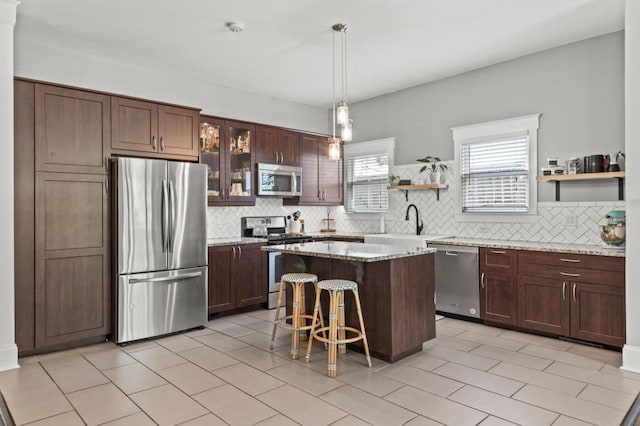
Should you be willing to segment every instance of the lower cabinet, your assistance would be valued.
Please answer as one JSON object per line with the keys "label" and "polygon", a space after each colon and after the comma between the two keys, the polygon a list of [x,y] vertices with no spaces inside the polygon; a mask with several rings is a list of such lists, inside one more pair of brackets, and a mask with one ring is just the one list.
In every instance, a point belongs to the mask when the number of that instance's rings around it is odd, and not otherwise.
{"label": "lower cabinet", "polygon": [[572,255],[560,253],[545,253],[521,251],[518,256],[518,326],[527,329],[565,336],[620,347],[625,343],[624,259],[600,256]]}
{"label": "lower cabinet", "polygon": [[234,309],[266,302],[267,296],[266,253],[261,250],[263,243],[251,244],[229,245],[209,247],[208,254],[208,313],[213,313],[229,311]]}
{"label": "lower cabinet", "polygon": [[501,250],[489,248],[480,248],[480,271],[481,275],[480,286],[480,316],[484,321],[515,326],[517,322],[517,271],[516,266],[517,250]]}

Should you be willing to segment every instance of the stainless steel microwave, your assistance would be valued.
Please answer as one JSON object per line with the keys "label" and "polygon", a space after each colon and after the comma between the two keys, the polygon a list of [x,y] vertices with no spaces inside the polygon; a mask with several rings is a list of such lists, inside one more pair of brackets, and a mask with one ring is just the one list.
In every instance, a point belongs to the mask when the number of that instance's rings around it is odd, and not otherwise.
{"label": "stainless steel microwave", "polygon": [[299,167],[273,164],[257,163],[257,196],[273,196],[292,197],[301,195],[301,179],[302,169]]}

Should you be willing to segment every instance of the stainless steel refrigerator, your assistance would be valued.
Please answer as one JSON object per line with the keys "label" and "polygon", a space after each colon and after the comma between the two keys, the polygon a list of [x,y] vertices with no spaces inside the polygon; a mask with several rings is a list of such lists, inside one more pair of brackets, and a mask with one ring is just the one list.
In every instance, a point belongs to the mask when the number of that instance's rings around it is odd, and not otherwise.
{"label": "stainless steel refrigerator", "polygon": [[114,303],[116,307],[114,328],[116,344],[170,333],[200,326],[207,322],[207,254],[206,231],[206,165],[131,158],[118,158],[113,160],[115,188],[114,213],[116,217],[114,231],[117,242],[114,246],[116,251],[114,258],[117,262]]}

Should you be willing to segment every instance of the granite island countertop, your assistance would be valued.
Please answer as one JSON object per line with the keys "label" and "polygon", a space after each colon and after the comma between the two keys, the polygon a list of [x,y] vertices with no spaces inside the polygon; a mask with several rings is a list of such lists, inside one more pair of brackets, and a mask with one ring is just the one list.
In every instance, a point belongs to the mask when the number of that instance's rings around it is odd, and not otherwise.
{"label": "granite island countertop", "polygon": [[413,249],[409,249],[388,245],[363,243],[328,241],[318,242],[268,246],[262,247],[262,251],[276,252],[304,256],[318,257],[359,262],[375,262],[402,258],[435,253],[435,249],[423,247]]}

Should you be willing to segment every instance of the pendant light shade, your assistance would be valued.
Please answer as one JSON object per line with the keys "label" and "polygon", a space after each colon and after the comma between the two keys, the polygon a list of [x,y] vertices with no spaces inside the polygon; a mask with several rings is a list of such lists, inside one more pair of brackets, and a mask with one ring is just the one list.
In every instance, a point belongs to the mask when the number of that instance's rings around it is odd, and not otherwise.
{"label": "pendant light shade", "polygon": [[342,126],[341,133],[341,138],[342,140],[347,142],[352,141],[352,121],[353,120],[349,119],[346,124]]}
{"label": "pendant light shade", "polygon": [[329,138],[329,158],[332,160],[339,160],[341,157],[341,153],[340,140],[339,138],[331,137],[333,138]]}
{"label": "pendant light shade", "polygon": [[349,109],[347,104],[345,101],[341,101],[337,104],[336,115],[336,123],[339,125],[343,125],[343,126],[347,124],[349,120]]}

